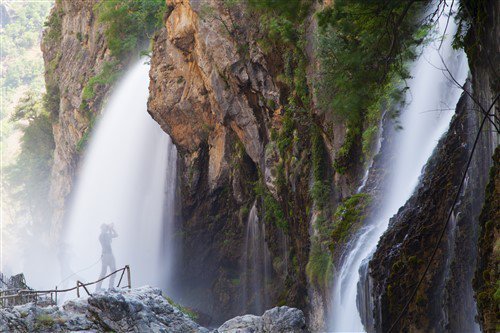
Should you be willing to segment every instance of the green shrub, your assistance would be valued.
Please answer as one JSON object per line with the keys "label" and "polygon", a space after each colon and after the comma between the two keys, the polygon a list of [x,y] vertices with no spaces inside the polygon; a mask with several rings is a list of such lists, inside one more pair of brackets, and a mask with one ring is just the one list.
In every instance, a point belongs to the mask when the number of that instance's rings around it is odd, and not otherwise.
{"label": "green shrub", "polygon": [[274,198],[265,185],[262,180],[258,180],[254,185],[254,191],[256,196],[261,198],[263,202],[264,218],[265,223],[273,223],[279,228],[286,232],[288,231],[289,226],[285,214],[278,201]]}
{"label": "green shrub", "polygon": [[345,140],[337,153],[334,161],[333,166],[336,172],[340,174],[345,174],[354,164],[358,162],[355,158],[355,151],[359,144],[361,125],[358,123],[354,123],[354,120],[349,120],[347,124],[347,130]]}
{"label": "green shrub", "polygon": [[100,73],[97,75],[89,79],[87,83],[82,92],[82,101],[87,101],[92,100],[95,96],[95,90],[98,85],[102,85],[102,86],[106,85],[111,84],[116,81],[119,75],[119,61],[115,60],[113,61],[109,61],[104,64]]}
{"label": "green shrub", "polygon": [[406,64],[416,57],[415,46],[422,43],[429,29],[428,22],[420,20],[425,3],[398,1],[335,0],[333,4],[317,14],[319,27],[317,38],[317,57],[319,61],[320,73],[314,83],[315,91],[320,109],[346,121],[349,130],[346,140],[338,153],[334,162],[334,167],[338,173],[345,174],[353,164],[359,162],[362,157],[369,157],[383,109],[390,109],[390,97],[401,97],[406,87],[401,82],[410,77]]}
{"label": "green shrub", "polygon": [[62,21],[63,11],[59,5],[58,10],[53,12],[49,15],[47,20],[44,24],[46,29],[44,35],[44,39],[46,43],[50,43],[59,42],[62,38]]}
{"label": "green shrub", "polygon": [[77,143],[76,147],[76,151],[79,153],[83,152],[86,147],[92,131],[95,124],[95,117],[92,116],[90,119],[89,124],[79,141]]}
{"label": "green shrub", "polygon": [[176,308],[183,313],[193,320],[197,320],[198,315],[192,310],[190,308],[183,306],[178,303],[177,303],[172,299],[169,297],[165,295],[163,295],[165,299],[169,302],[169,304]]}
{"label": "green shrub", "polygon": [[375,102],[377,95],[388,80],[390,71],[404,79],[410,77],[404,62],[415,58],[415,54],[411,46],[419,43],[423,40],[417,33],[422,24],[419,19],[424,4],[394,1],[336,0],[333,6],[327,8],[318,14],[318,19],[320,30],[318,41],[318,56],[323,70],[319,81],[318,92],[319,99],[323,106],[348,119],[356,121],[363,118],[363,114],[371,104]]}
{"label": "green shrub", "polygon": [[52,157],[55,145],[53,137],[51,117],[49,113],[43,109],[43,103],[40,96],[28,93],[25,97],[21,98],[19,103],[16,107],[11,119],[19,125],[22,131],[20,151],[14,163],[5,167],[5,173],[9,191],[9,196],[19,201],[23,210],[38,222],[48,215],[49,211],[48,195],[50,186],[50,177],[52,165]]}
{"label": "green shrub", "polygon": [[50,328],[50,327],[54,326],[55,322],[55,321],[53,318],[46,314],[41,314],[35,318],[35,328],[38,329]]}
{"label": "green shrub", "polygon": [[310,282],[324,288],[327,287],[332,278],[333,272],[333,262],[330,251],[325,250],[321,247],[319,242],[313,240],[311,244],[311,249],[309,254],[309,258],[308,262],[306,266],[306,273]]}
{"label": "green shrub", "polygon": [[99,2],[96,6],[99,21],[105,24],[105,35],[109,49],[113,55],[119,58],[136,49],[140,42],[150,37],[152,33],[162,25],[163,15],[166,9],[166,2],[162,0],[108,0]]}
{"label": "green shrub", "polygon": [[331,233],[331,250],[333,251],[336,244],[344,242],[350,234],[351,235],[355,226],[359,226],[363,221],[366,216],[364,211],[371,200],[370,196],[368,194],[360,193],[361,194],[356,194],[346,199],[338,206],[334,216],[333,229]]}

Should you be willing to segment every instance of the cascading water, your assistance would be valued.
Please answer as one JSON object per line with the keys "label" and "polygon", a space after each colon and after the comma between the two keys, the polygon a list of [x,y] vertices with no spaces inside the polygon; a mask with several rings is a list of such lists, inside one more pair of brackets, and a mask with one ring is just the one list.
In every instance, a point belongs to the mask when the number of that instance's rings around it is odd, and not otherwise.
{"label": "cascading water", "polygon": [[452,83],[449,77],[439,69],[443,67],[440,54],[457,81],[461,83],[465,82],[468,70],[465,53],[453,50],[451,43],[456,27],[453,19],[442,14],[437,22],[436,33],[438,37],[447,33],[441,47],[439,39],[424,46],[420,57],[411,67],[412,78],[409,82],[409,91],[407,97],[407,105],[401,113],[400,120],[403,130],[396,131],[391,141],[397,143],[394,149],[394,159],[391,167],[387,190],[384,195],[380,209],[370,221],[359,232],[349,245],[343,261],[335,275],[331,312],[328,325],[331,332],[359,332],[364,330],[357,305],[358,283],[363,262],[371,256],[376,248],[379,239],[387,228],[389,220],[409,198],[417,185],[422,170],[440,138],[448,127],[455,106],[462,91]]}
{"label": "cascading water", "polygon": [[265,240],[265,224],[259,222],[257,207],[255,201],[248,216],[246,229],[243,264],[244,281],[243,286],[243,303],[245,312],[255,314],[261,315],[269,304],[268,293],[266,290],[266,284],[270,281],[271,265],[270,253]]}
{"label": "cascading water", "polygon": [[[101,266],[97,261],[101,255],[101,249],[99,241],[100,227],[103,223],[113,223],[118,236],[112,243],[117,269],[130,264],[133,286],[147,284],[168,289],[167,281],[172,265],[173,247],[171,238],[174,218],[174,200],[176,181],[176,149],[169,137],[147,113],[147,108],[149,77],[149,66],[142,60],[132,67],[115,89],[91,137],[77,181],[69,213],[68,227],[65,232],[65,257],[70,267],[62,275],[78,272],[67,281],[93,281],[98,278]],[[107,280],[103,284],[107,288]]]}

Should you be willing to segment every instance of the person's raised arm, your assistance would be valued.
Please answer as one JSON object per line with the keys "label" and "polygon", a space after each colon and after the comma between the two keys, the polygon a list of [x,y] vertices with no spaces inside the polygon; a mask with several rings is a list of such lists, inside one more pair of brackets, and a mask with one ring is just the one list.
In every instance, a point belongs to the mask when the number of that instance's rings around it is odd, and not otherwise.
{"label": "person's raised arm", "polygon": [[110,230],[110,234],[112,238],[116,238],[118,235],[114,228],[114,226],[111,226]]}

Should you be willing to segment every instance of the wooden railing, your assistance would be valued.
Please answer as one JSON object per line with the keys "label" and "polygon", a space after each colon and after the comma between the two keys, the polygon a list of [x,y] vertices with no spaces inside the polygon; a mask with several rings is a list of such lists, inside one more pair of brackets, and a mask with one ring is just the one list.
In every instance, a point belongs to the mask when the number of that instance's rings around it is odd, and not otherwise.
{"label": "wooden railing", "polygon": [[121,273],[117,288],[119,288],[126,272],[127,275],[127,285],[122,288],[131,288],[131,280],[130,267],[127,265],[122,268],[117,270],[94,282],[84,283],[80,281],[76,281],[76,286],[68,289],[60,289],[56,288],[52,290],[43,290],[17,289],[0,290],[0,307],[9,307],[28,303],[32,302],[36,305],[42,306],[55,305],[57,304],[58,294],[76,290],[77,297],[80,297],[80,287],[90,296],[92,295],[87,288],[87,286],[93,285],[103,281],[112,276],[120,272]]}

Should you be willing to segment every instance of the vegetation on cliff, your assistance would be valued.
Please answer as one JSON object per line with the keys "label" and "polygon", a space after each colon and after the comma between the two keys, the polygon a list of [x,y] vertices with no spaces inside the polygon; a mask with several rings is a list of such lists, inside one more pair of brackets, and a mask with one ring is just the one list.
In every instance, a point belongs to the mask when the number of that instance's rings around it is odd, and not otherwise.
{"label": "vegetation on cliff", "polygon": [[51,115],[45,109],[40,96],[33,93],[27,93],[19,102],[14,112],[11,117],[11,121],[17,124],[18,128],[22,131],[20,151],[15,163],[7,168],[7,179],[12,197],[20,203],[21,211],[35,220],[38,227],[42,227],[43,223],[48,221],[50,211],[47,198],[50,184],[50,175],[52,164],[52,156],[54,148],[54,141],[53,137]]}
{"label": "vegetation on cliff", "polygon": [[316,84],[316,89],[319,105],[326,112],[331,112],[347,121],[348,130],[346,139],[335,160],[335,169],[340,173],[345,173],[363,158],[359,154],[361,143],[364,153],[368,156],[383,109],[390,109],[389,103],[400,102],[405,85],[401,83],[410,77],[405,64],[416,57],[414,46],[422,42],[427,30],[427,21],[421,18],[425,2],[407,1],[384,1],[340,0],[318,13],[319,34],[318,39],[318,57],[320,64],[320,70]]}
{"label": "vegetation on cliff", "polygon": [[[129,0],[125,1],[104,1],[98,2],[95,6],[95,12],[97,13],[98,21],[105,26],[104,33],[108,47],[113,57],[113,59],[104,63],[99,72],[90,78],[82,90],[82,103],[80,107],[83,111],[88,109],[88,104],[95,98],[96,90],[103,87],[112,85],[119,77],[123,67],[134,52],[140,49],[145,41],[152,38],[153,33],[162,26],[163,20],[163,15],[166,9],[166,2],[162,0]],[[92,113],[88,113],[89,125],[86,131],[77,145],[77,151],[82,152],[86,145],[89,135],[95,122],[95,117]]]}
{"label": "vegetation on cliff", "polygon": [[[269,59],[277,69],[277,79],[281,88],[283,109],[280,126],[271,130],[269,147],[276,147],[280,157],[275,167],[278,201],[269,194],[265,207],[266,220],[286,221],[286,230],[295,230],[297,224],[313,218],[314,228],[306,271],[310,281],[324,287],[328,284],[332,260],[329,248],[337,248],[352,231],[352,227],[362,221],[362,212],[369,200],[362,196],[349,197],[339,209],[344,208],[347,218],[340,218],[331,199],[333,186],[333,174],[354,174],[355,167],[364,157],[369,157],[383,110],[395,111],[401,102],[405,89],[404,80],[410,77],[405,64],[416,57],[415,46],[422,42],[428,30],[427,21],[421,17],[425,3],[381,1],[345,1],[341,0],[317,12],[318,25],[316,57],[319,63],[319,72],[314,80],[306,72],[311,65],[306,51],[310,18],[314,13],[313,3],[309,1],[250,1],[250,10],[259,13],[259,28],[262,33],[257,43],[268,55]],[[318,127],[315,107],[334,116],[329,119],[336,119],[347,124],[346,138],[343,145],[336,154],[335,160],[331,161],[323,140],[337,133],[324,133],[325,123]],[[313,178],[307,200],[294,192],[297,186],[290,181],[300,174],[311,174]],[[302,160],[304,151],[309,152],[307,160]]]}
{"label": "vegetation on cliff", "polygon": [[96,10],[98,14],[98,20],[105,25],[105,35],[108,46],[112,54],[118,58],[125,57],[138,48],[143,41],[147,38],[151,38],[153,32],[162,26],[163,20],[163,15],[166,9],[166,2],[163,0],[127,0],[123,1],[105,1],[99,2],[96,6]]}
{"label": "vegetation on cliff", "polygon": [[500,258],[500,154],[500,148],[497,148],[493,157],[493,165],[490,171],[490,181],[487,186],[486,191],[485,202],[479,218],[480,227],[479,246],[479,261],[474,281],[474,285],[481,323],[485,332],[498,332],[500,328],[498,315],[500,306],[500,271],[498,265]]}
{"label": "vegetation on cliff", "polygon": [[50,92],[44,93],[43,84],[43,61],[39,47],[41,32],[46,17],[51,6],[51,2],[28,2],[24,3],[9,3],[9,19],[4,22],[2,33],[2,64],[5,71],[1,79],[2,99],[2,141],[7,144],[2,151],[3,163],[2,168],[5,176],[3,182],[4,196],[2,200],[7,201],[8,213],[5,217],[7,221],[18,219],[26,223],[17,224],[16,228],[42,227],[48,220],[49,212],[48,191],[54,145],[51,114],[47,110]]}
{"label": "vegetation on cliff", "polygon": [[166,9],[166,2],[162,0],[128,0],[126,1],[104,1],[97,3],[95,9],[97,13],[98,19],[105,27],[105,35],[108,47],[115,59],[104,64],[100,72],[91,78],[83,89],[82,98],[84,102],[94,99],[96,86],[110,85],[115,82],[119,75],[121,62],[139,48],[144,41],[151,38],[154,31],[161,27],[163,15]]}

